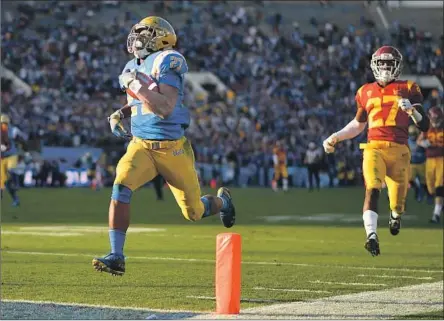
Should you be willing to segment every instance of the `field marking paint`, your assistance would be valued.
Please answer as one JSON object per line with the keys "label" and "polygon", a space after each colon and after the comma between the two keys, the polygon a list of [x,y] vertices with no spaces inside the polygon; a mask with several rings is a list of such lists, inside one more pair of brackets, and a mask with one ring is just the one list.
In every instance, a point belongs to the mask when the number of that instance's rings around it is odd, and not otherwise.
{"label": "field marking paint", "polygon": [[400,316],[410,315],[443,310],[442,309],[444,302],[442,294],[443,290],[443,281],[431,283],[425,283],[411,286],[343,295],[328,297],[314,300],[275,304],[266,306],[242,309],[239,315],[225,315],[205,314],[195,315],[192,319],[270,319],[328,319],[332,320],[343,319],[396,319]]}
{"label": "field marking paint", "polygon": [[[52,232],[57,231],[82,232],[108,232],[109,228],[102,226],[81,226],[59,225],[55,225],[51,226],[34,226],[20,227],[19,230],[22,231],[37,231],[35,232],[50,231]],[[128,232],[136,233],[157,232],[163,232],[167,230],[164,228],[157,228],[135,227],[129,227]]]}
{"label": "field marking paint", "polygon": [[71,232],[45,232],[17,231],[2,231],[1,234],[4,235],[25,235],[44,236],[64,237],[69,236],[81,236],[85,235],[83,233]]}
{"label": "field marking paint", "polygon": [[[132,311],[149,311],[151,317],[153,312],[158,313],[155,319],[277,319],[394,319],[398,316],[417,314],[442,310],[443,303],[443,281],[431,283],[426,283],[410,286],[383,290],[357,293],[328,297],[314,300],[280,303],[252,308],[242,309],[239,315],[219,315],[209,312],[202,311],[166,310],[141,307],[126,307],[73,303],[68,303],[49,301],[17,300],[1,299],[6,303],[49,305],[54,309],[54,305],[61,307],[66,306],[121,310]],[[214,300],[214,297],[208,297],[190,296],[190,298],[198,298]],[[2,312],[6,311],[4,306]]]}
{"label": "field marking paint", "polygon": [[196,313],[196,312],[184,310],[154,309],[149,308],[145,307],[126,307],[106,305],[100,305],[83,303],[67,302],[45,301],[25,300],[3,299],[2,298],[2,302],[19,303],[25,303],[36,304],[43,305],[41,304],[54,305],[66,306],[81,307],[86,307],[106,309],[126,310],[145,311],[165,313]]}
{"label": "field marking paint", "polygon": [[[434,270],[414,269],[400,268],[378,267],[366,267],[343,265],[308,264],[302,263],[278,262],[250,261],[242,261],[242,264],[249,265],[264,265],[287,266],[313,267],[326,268],[333,269],[331,268],[341,269],[364,270],[391,271],[399,271],[421,273],[443,273],[443,270]],[[164,257],[143,257],[127,256],[126,259],[154,260],[167,261],[180,261],[187,262],[210,263],[215,263],[215,260],[209,259],[184,258]],[[28,255],[36,255],[59,256],[77,256],[94,257],[95,254],[58,253],[44,252],[36,252],[3,250],[0,252],[4,253]]]}
{"label": "field marking paint", "polygon": [[325,281],[317,280],[315,281],[309,281],[309,283],[316,284],[322,284],[337,285],[341,285],[360,286],[387,286],[387,284],[379,283],[364,283],[346,282],[337,282]]}
{"label": "field marking paint", "polygon": [[[282,302],[278,300],[268,299],[263,299],[245,298],[241,298],[241,302],[261,303],[271,303]],[[211,300],[215,301],[216,299],[215,297],[207,296],[186,296],[187,298],[191,298],[207,300]]]}
{"label": "field marking paint", "polygon": [[252,288],[255,290],[271,291],[286,292],[297,292],[316,293],[332,293],[329,291],[316,290],[304,289],[293,289],[275,288],[256,287]]}
{"label": "field marking paint", "polygon": [[356,276],[360,277],[379,278],[385,278],[400,279],[398,278],[405,279],[424,280],[433,280],[433,278],[431,277],[415,277],[411,276],[393,275],[367,275],[361,274]]}
{"label": "field marking paint", "polygon": [[[340,222],[349,223],[362,222],[362,215],[339,213],[320,213],[313,215],[301,215],[297,214],[293,215],[284,215],[266,216],[262,216],[258,217],[258,218],[267,222],[274,223],[290,221],[307,222]],[[403,215],[403,220],[416,220],[418,216],[412,215],[405,215],[405,218]]]}

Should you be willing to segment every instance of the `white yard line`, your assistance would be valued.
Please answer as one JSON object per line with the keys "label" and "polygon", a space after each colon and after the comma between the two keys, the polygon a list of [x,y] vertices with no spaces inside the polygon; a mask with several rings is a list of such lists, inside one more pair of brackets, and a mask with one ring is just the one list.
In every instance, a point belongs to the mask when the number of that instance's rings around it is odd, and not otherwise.
{"label": "white yard line", "polygon": [[[241,298],[241,302],[263,303],[274,303],[279,302],[279,300],[267,299],[263,299],[245,298]],[[187,296],[187,298],[201,299],[206,300],[216,300],[216,298],[211,296]]]}
{"label": "white yard line", "polygon": [[22,231],[2,231],[1,234],[4,235],[25,235],[44,236],[64,237],[67,236],[81,236],[85,235],[83,233],[73,232],[42,232]]}
{"label": "white yard line", "polygon": [[412,276],[394,275],[369,275],[359,274],[361,275],[357,275],[357,277],[377,278],[381,278],[398,279],[406,279],[423,280],[433,280],[433,278],[431,277],[416,277]]}
{"label": "white yard line", "polygon": [[424,313],[442,310],[443,304],[443,281],[438,282],[422,284],[398,288],[336,296],[302,302],[284,303],[245,309],[241,309],[240,315],[227,315],[203,314],[192,317],[192,319],[308,319],[395,319],[400,316]]}
{"label": "white yard line", "polygon": [[[410,269],[406,268],[382,267],[373,267],[341,265],[332,265],[304,263],[276,262],[256,261],[243,261],[242,264],[247,265],[264,265],[287,266],[312,267],[334,269],[368,270],[400,272],[430,273],[443,273],[443,270]],[[144,257],[128,256],[125,258],[130,259],[169,261],[198,262],[203,263],[215,263],[215,260],[208,259],[186,258],[162,257]],[[21,251],[2,250],[3,253],[29,255],[66,256],[76,256],[89,257],[93,258],[95,254],[75,253],[59,253],[45,252],[25,251]]]}
{"label": "white yard line", "polygon": [[44,301],[26,300],[16,300],[2,299],[2,302],[21,303],[27,303],[45,305],[45,304],[52,305],[50,304],[56,305],[60,305],[78,307],[106,308],[111,309],[124,310],[147,311],[161,312],[170,313],[195,313],[195,312],[183,310],[156,309],[152,309],[145,307],[123,307],[107,305],[101,305],[81,303],[69,302]]}
{"label": "white yard line", "polygon": [[272,288],[258,287],[254,287],[253,290],[269,291],[286,292],[297,292],[316,293],[332,293],[329,291],[318,290],[304,289],[294,289],[276,288]]}
{"label": "white yard line", "polygon": [[[47,309],[41,309],[46,305],[51,306],[51,311],[57,310],[59,319],[64,319],[65,314],[71,315],[75,312],[80,313],[79,316],[85,318],[91,315],[98,316],[107,315],[123,319],[121,310],[125,312],[125,319],[135,315],[139,319],[142,311],[144,318],[158,319],[281,319],[393,319],[399,316],[424,313],[442,310],[443,303],[443,281],[428,283],[379,291],[364,292],[330,297],[302,302],[281,303],[252,308],[242,309],[240,315],[218,315],[211,313],[177,310],[152,309],[141,307],[124,307],[75,303],[68,303],[49,301],[15,300],[2,299],[2,316],[8,317],[8,313],[31,313],[36,318],[43,318],[45,313],[49,313]],[[189,296],[189,298],[206,299],[214,300],[214,297]],[[244,299],[250,302],[265,302],[274,300]],[[89,311],[84,309],[73,311],[75,307],[89,308]],[[8,303],[14,305],[8,307]]]}
{"label": "white yard line", "polygon": [[338,285],[357,286],[383,286],[383,287],[387,286],[387,284],[379,283],[364,283],[346,282],[337,282],[325,281],[318,280],[314,281],[309,281],[309,283],[316,284],[321,284]]}

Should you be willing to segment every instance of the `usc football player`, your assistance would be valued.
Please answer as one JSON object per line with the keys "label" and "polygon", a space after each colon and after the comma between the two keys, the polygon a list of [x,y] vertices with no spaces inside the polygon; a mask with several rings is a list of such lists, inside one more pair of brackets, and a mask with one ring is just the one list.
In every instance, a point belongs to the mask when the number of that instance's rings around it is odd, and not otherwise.
{"label": "usc football player", "polygon": [[334,152],[334,146],[341,141],[354,138],[364,130],[368,123],[368,142],[360,146],[363,151],[363,172],[366,190],[363,211],[363,220],[367,236],[365,248],[373,257],[380,254],[379,240],[377,235],[378,201],[383,182],[387,185],[390,204],[389,228],[392,235],[398,235],[401,225],[401,216],[404,212],[409,180],[409,171],[411,155],[408,145],[408,130],[410,119],[423,133],[429,129],[429,120],[422,107],[422,94],[418,85],[411,81],[398,80],[403,66],[403,58],[399,50],[391,46],[382,46],[374,52],[371,59],[370,66],[376,81],[371,83],[367,83],[358,89],[356,96],[357,111],[354,119],[342,129],[328,137],[323,143],[326,154]]}
{"label": "usc football player", "polygon": [[426,149],[426,182],[429,193],[435,196],[435,205],[432,218],[429,222],[434,223],[439,223],[443,207],[444,193],[444,115],[442,109],[438,107],[433,107],[429,109],[428,113],[431,125],[429,130],[420,134],[418,138],[418,144]]}
{"label": "usc football player", "polygon": [[288,179],[287,160],[287,156],[286,151],[281,141],[277,141],[275,146],[273,149],[273,155],[274,173],[274,177],[272,181],[272,189],[277,192],[278,188],[278,181],[282,176],[282,186],[284,191],[288,191]]}

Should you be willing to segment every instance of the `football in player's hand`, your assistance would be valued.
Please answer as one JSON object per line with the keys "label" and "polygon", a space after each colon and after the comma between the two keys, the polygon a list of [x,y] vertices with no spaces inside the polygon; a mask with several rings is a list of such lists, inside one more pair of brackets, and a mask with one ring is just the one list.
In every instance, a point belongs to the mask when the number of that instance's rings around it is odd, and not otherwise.
{"label": "football in player's hand", "polygon": [[[157,83],[155,79],[148,75],[140,72],[137,73],[137,78],[140,82],[143,88],[147,88],[150,90],[154,91],[159,92],[159,88]],[[138,99],[135,93],[133,92],[128,88],[127,87],[126,92],[127,94],[136,99]]]}

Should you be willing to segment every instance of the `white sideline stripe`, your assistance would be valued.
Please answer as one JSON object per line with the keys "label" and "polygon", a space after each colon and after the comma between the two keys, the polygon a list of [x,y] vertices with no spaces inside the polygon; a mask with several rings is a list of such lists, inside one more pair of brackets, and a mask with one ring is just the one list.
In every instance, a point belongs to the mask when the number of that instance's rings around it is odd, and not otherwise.
{"label": "white sideline stripe", "polygon": [[399,278],[403,279],[407,279],[424,280],[433,280],[433,278],[431,277],[416,277],[410,276],[392,275],[367,275],[361,274],[356,276],[360,277],[379,278],[388,278],[399,279]]}
{"label": "white sideline stripe", "polygon": [[317,280],[315,281],[309,281],[309,283],[316,284],[321,284],[338,285],[342,285],[361,286],[387,286],[387,284],[379,283],[364,283],[346,282],[337,282],[325,281]]}
{"label": "white sideline stripe", "polygon": [[[52,226],[34,226],[20,227],[19,230],[22,231],[37,231],[35,232],[49,231],[53,232],[61,230],[61,231],[78,232],[108,232],[109,228],[101,226],[81,226],[59,225],[54,225]],[[167,230],[164,228],[157,228],[135,227],[128,228],[128,232],[136,233],[151,232],[163,232]]]}
{"label": "white sideline stripe", "polygon": [[24,231],[2,231],[1,234],[6,235],[25,235],[44,236],[64,237],[67,236],[82,236],[83,234],[84,233],[70,232],[59,232],[61,233],[55,232],[34,232],[28,231],[30,232]]}
{"label": "white sideline stripe", "polygon": [[109,309],[126,310],[147,311],[163,313],[196,313],[196,312],[184,310],[178,310],[156,309],[152,309],[145,307],[125,307],[105,305],[100,305],[81,303],[67,302],[45,301],[23,300],[6,299],[2,299],[1,302],[19,303],[42,304],[47,304],[63,306],[72,306],[81,307],[100,308]]}
{"label": "white sideline stripe", "polygon": [[292,319],[327,319],[331,320],[346,319],[397,319],[397,317],[402,316],[442,310],[443,303],[443,281],[431,283],[426,283],[410,286],[388,289],[380,291],[374,291],[335,296],[314,300],[275,304],[271,305],[245,309],[241,309],[240,315],[225,315],[203,314],[192,317],[191,319],[251,319],[255,320],[262,319],[283,319],[287,320]]}
{"label": "white sideline stripe", "polygon": [[[443,273],[443,270],[432,270],[414,269],[400,268],[378,267],[366,267],[342,265],[307,264],[303,263],[277,262],[248,261],[247,261],[242,261],[242,264],[249,265],[276,265],[309,267],[330,268],[341,269],[364,270],[391,271],[395,271],[429,273]],[[209,263],[215,263],[215,260],[207,259],[184,258],[162,257],[143,257],[127,256],[127,259],[155,260],[172,261],[194,262]],[[63,253],[37,252],[3,250],[0,252],[13,254],[34,255],[63,256],[77,256],[94,257],[94,254],[85,254]]]}
{"label": "white sideline stripe", "polygon": [[[241,298],[241,302],[245,302],[260,303],[271,303],[280,302],[277,300],[267,299],[263,299],[245,298]],[[215,297],[207,296],[186,296],[187,298],[191,298],[209,300],[216,300],[216,298]]]}
{"label": "white sideline stripe", "polygon": [[316,290],[304,289],[293,289],[275,288],[256,287],[252,288],[255,290],[272,291],[291,292],[297,292],[316,293],[332,293],[329,291]]}

